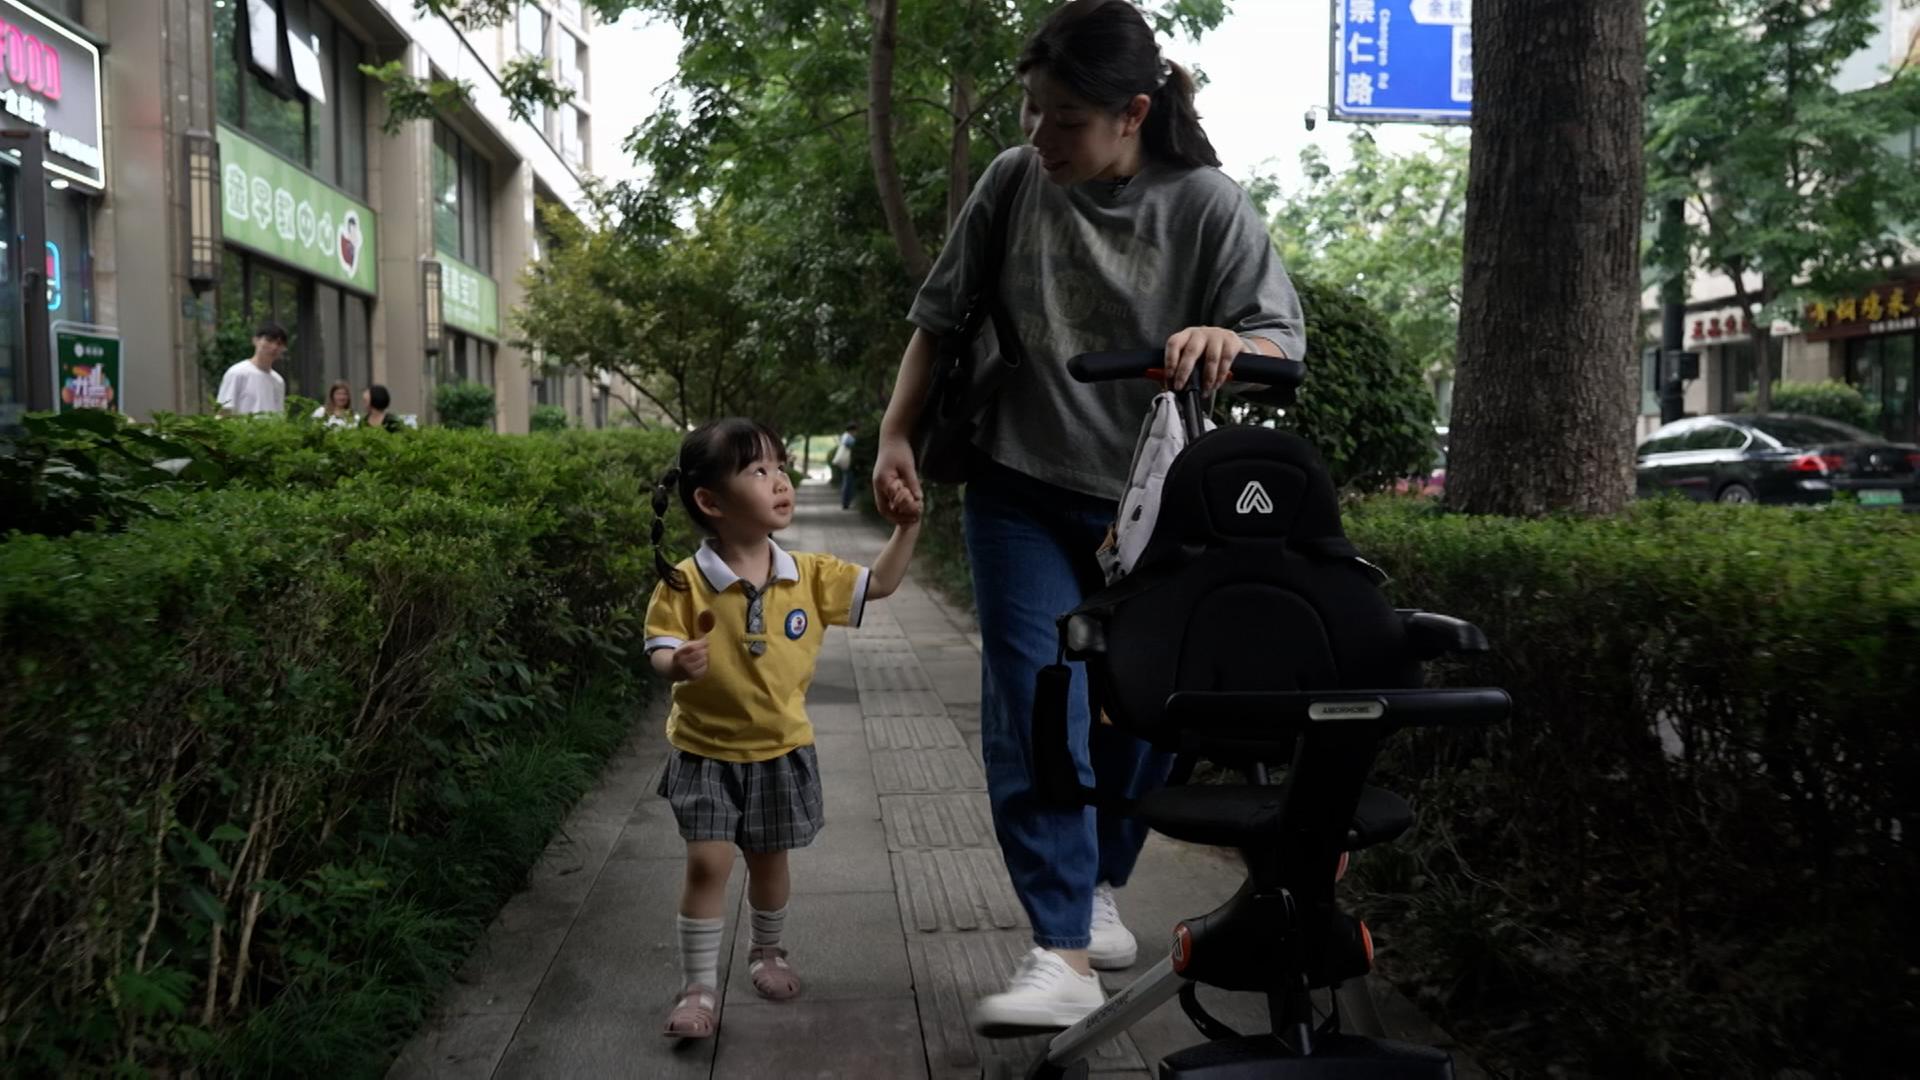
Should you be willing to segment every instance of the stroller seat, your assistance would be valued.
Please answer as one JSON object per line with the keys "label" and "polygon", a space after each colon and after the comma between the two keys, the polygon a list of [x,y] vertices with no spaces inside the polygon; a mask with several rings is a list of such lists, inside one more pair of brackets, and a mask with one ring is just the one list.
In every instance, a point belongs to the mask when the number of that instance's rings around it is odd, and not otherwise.
{"label": "stroller seat", "polygon": [[[1283,824],[1288,785],[1284,782],[1277,785],[1183,785],[1163,788],[1145,795],[1135,806],[1136,815],[1154,830],[1172,838],[1204,845],[1241,849],[1276,844]],[[1345,850],[1354,851],[1396,839],[1412,826],[1414,819],[1410,805],[1398,794],[1370,785],[1362,788],[1360,799],[1346,835]]]}

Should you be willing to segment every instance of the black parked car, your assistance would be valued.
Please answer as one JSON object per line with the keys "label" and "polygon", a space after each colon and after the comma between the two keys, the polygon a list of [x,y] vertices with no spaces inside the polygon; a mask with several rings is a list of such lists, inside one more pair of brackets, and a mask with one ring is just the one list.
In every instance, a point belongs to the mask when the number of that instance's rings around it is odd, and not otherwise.
{"label": "black parked car", "polygon": [[1891,505],[1920,511],[1920,446],[1893,443],[1849,425],[1820,417],[1785,414],[1729,414],[1687,418],[1660,428],[1638,447],[1637,485],[1640,496],[1676,491],[1701,502],[1808,504],[1831,502],[1836,492],[1850,492],[1862,505]]}

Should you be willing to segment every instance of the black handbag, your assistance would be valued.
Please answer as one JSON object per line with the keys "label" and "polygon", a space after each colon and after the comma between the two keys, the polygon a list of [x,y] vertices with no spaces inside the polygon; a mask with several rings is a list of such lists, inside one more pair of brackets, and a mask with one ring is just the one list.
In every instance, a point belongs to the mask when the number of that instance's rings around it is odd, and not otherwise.
{"label": "black handbag", "polygon": [[[1013,198],[1025,181],[1025,167],[1006,178],[998,192],[990,228],[987,260],[977,288],[968,301],[966,312],[957,328],[936,338],[936,356],[925,395],[911,435],[917,470],[923,480],[958,485],[966,480],[973,438],[978,422],[1007,376],[1024,358],[1015,330],[999,299],[999,278],[1006,251],[1008,226]],[[973,345],[984,323],[993,321],[1000,346],[1000,362],[975,357]]]}

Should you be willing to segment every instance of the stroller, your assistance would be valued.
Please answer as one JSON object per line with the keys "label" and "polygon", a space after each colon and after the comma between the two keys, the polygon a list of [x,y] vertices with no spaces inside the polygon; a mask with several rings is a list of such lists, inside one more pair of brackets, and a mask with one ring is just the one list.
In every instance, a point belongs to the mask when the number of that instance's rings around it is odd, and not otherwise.
{"label": "stroller", "polygon": [[[1197,756],[1241,771],[1244,785],[1173,784],[1122,807],[1168,837],[1239,850],[1249,874],[1239,891],[1214,911],[1176,924],[1168,956],[1078,1024],[1056,1035],[1029,1077],[1085,1076],[1087,1055],[1175,995],[1207,1041],[1167,1056],[1159,1065],[1160,1080],[1341,1077],[1350,1080],[1443,1080],[1453,1075],[1451,1057],[1441,1051],[1345,1032],[1339,1004],[1371,969],[1372,941],[1364,924],[1336,908],[1333,888],[1350,852],[1395,839],[1413,823],[1403,798],[1365,783],[1382,738],[1404,727],[1497,721],[1511,708],[1503,689],[1423,689],[1421,664],[1442,654],[1486,651],[1486,638],[1475,626],[1449,616],[1391,608],[1379,591],[1381,576],[1346,541],[1331,480],[1310,444],[1290,433],[1246,426],[1204,431],[1197,388],[1178,401],[1189,444],[1166,473],[1158,519],[1130,572],[1060,618],[1061,661],[1040,672],[1033,731],[1036,780],[1045,796],[1066,805],[1096,804],[1102,797],[1082,784],[1067,739],[1068,658],[1086,661],[1093,715],[1178,756],[1177,780]],[[1242,1036],[1206,1013],[1194,993],[1198,984],[1266,995],[1272,1032]],[[1082,354],[1069,367],[1080,381],[1158,376],[1159,351]],[[1233,378],[1289,394],[1305,375],[1302,363],[1244,353],[1234,361]],[[1345,984],[1324,1021],[1317,1019],[1313,993]]]}

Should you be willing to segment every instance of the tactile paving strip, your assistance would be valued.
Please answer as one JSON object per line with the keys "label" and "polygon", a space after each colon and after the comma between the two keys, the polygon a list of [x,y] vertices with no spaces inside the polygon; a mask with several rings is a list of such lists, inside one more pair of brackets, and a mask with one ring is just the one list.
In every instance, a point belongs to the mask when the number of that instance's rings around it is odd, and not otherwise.
{"label": "tactile paving strip", "polygon": [[978,792],[934,795],[892,795],[880,800],[889,852],[976,848],[993,851],[997,845],[987,796]]}
{"label": "tactile paving strip", "polygon": [[900,794],[924,794],[964,791],[982,791],[986,788],[983,767],[972,751],[962,748],[917,750],[873,750],[872,757],[877,793],[881,795]]}
{"label": "tactile paving strip", "polygon": [[866,716],[948,716],[948,710],[944,701],[932,689],[870,689],[862,687],[859,698]]}
{"label": "tactile paving strip", "polygon": [[1025,916],[1013,891],[998,850],[974,849],[943,849],[895,852],[890,855],[903,923],[911,930],[924,933],[1016,928],[1025,925]]}
{"label": "tactile paving strip", "polygon": [[963,749],[966,745],[957,726],[948,717],[868,717],[865,722],[869,748],[875,750],[934,749]]}

